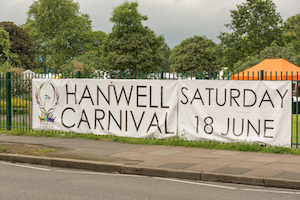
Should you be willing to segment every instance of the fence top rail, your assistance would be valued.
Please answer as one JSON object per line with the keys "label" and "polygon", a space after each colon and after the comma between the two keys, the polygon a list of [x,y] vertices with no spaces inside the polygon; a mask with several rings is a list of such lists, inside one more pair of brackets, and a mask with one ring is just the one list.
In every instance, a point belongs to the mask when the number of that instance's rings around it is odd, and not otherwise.
{"label": "fence top rail", "polygon": [[[211,72],[198,72],[194,71],[190,72],[167,72],[163,71],[157,72],[119,72],[121,71],[115,72],[99,71],[87,73],[88,72],[65,73],[29,73],[25,71],[22,73],[11,73],[13,79],[19,78],[23,80],[26,79],[40,78],[45,79],[51,79],[74,78],[82,78],[105,79],[163,79],[176,80],[180,79],[193,80],[204,80],[208,79],[213,80],[293,80],[295,81],[300,80],[300,75],[298,72],[288,71],[262,71],[241,72],[237,73],[227,71]],[[0,77],[1,81],[5,80],[6,74],[1,72]]]}

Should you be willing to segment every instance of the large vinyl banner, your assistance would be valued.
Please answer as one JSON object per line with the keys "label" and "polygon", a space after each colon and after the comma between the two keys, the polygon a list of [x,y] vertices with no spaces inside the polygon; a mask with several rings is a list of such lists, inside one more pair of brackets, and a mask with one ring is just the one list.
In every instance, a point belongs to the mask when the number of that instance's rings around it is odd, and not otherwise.
{"label": "large vinyl banner", "polygon": [[189,140],[198,140],[202,139],[213,140],[224,142],[238,141],[259,142],[271,145],[291,146],[291,81],[239,81],[191,80],[181,80],[179,86],[179,95],[178,134],[183,137]]}
{"label": "large vinyl banner", "polygon": [[82,79],[33,79],[33,129],[53,130],[82,133],[89,133],[105,135],[111,135],[135,137],[169,138],[176,137],[177,133],[177,112],[178,98],[177,81],[157,80],[116,80]]}
{"label": "large vinyl banner", "polygon": [[111,135],[144,138],[172,138],[177,136],[189,140],[214,140],[222,142],[242,141],[249,142],[258,142],[270,145],[291,146],[291,81],[258,81],[194,80],[110,80],[88,79],[33,79],[33,129],[53,130],[82,133],[90,133],[104,135]]}

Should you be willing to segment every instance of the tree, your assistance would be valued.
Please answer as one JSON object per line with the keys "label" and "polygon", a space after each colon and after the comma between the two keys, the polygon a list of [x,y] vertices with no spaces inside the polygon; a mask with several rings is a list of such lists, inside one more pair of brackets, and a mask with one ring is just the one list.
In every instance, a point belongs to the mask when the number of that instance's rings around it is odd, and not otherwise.
{"label": "tree", "polygon": [[195,36],[184,40],[178,45],[173,48],[172,53],[170,57],[171,69],[178,72],[196,71],[205,72],[214,72],[219,70],[215,62],[217,58],[217,53],[216,49],[217,45],[213,41],[208,39],[204,35],[203,37],[199,36]]}
{"label": "tree", "polygon": [[11,52],[10,49],[11,47],[9,37],[9,33],[2,27],[0,27],[0,65],[2,65],[5,61],[10,60],[13,66],[14,64],[19,65],[20,63],[20,61],[17,54]]}
{"label": "tree", "polygon": [[267,47],[258,54],[254,56],[248,56],[244,61],[240,61],[234,64],[234,71],[238,71],[236,72],[242,71],[251,67],[257,64],[266,59],[284,58],[285,59],[294,64],[298,66],[300,66],[300,54],[296,53],[292,44],[288,44],[287,46],[283,47],[280,46],[275,43],[277,42],[273,42],[270,46]]}
{"label": "tree", "polygon": [[156,36],[154,32],[142,24],[142,20],[147,20],[148,17],[139,13],[137,9],[138,7],[138,2],[130,2],[126,1],[114,9],[110,21],[114,23],[112,30],[104,44],[102,49],[105,61],[108,67],[113,70],[130,71],[142,71],[147,72],[159,70],[159,66],[163,59],[160,49],[164,42],[163,36]]}
{"label": "tree", "polygon": [[6,60],[6,56],[10,53],[10,48],[9,33],[2,27],[0,27],[0,64],[1,64]]}
{"label": "tree", "polygon": [[160,66],[159,66],[162,71],[170,71],[170,62],[169,58],[171,54],[171,50],[169,46],[168,47],[167,43],[163,43],[165,44],[160,48],[160,52],[161,52],[163,56],[163,60]]}
{"label": "tree", "polygon": [[293,16],[292,16],[285,21],[284,24],[283,28],[284,32],[284,41],[287,43],[293,44],[294,47],[297,52],[300,53],[300,14],[298,14]]}
{"label": "tree", "polygon": [[232,18],[231,23],[224,25],[232,31],[232,33],[226,33],[222,32],[218,37],[221,41],[221,47],[223,55],[220,59],[220,64],[225,67],[229,67],[230,70],[237,61],[242,61],[248,56],[254,56],[266,47],[270,45],[274,41],[281,42],[282,37],[282,33],[281,26],[282,20],[280,14],[276,12],[276,7],[272,0],[246,0],[246,2],[241,4],[242,5],[237,5],[237,10],[231,10],[231,16]]}
{"label": "tree", "polygon": [[76,40],[72,41],[72,45],[73,45],[75,49],[78,49],[78,53],[81,54],[85,53],[83,52],[97,51],[101,49],[101,46],[107,37],[108,37],[107,34],[101,31],[96,31],[88,30],[90,31],[83,32],[79,34],[77,38],[73,38]]}
{"label": "tree", "polygon": [[[77,39],[77,41],[73,41],[73,46],[77,49],[79,49],[78,54],[73,58],[76,59],[77,64],[79,61],[82,65],[86,66],[90,66],[92,67],[91,69],[105,70],[105,68],[103,62],[103,56],[101,51],[101,47],[106,38],[108,37],[107,34],[101,31],[90,31],[92,30],[85,32],[81,33]],[[72,63],[66,65],[68,70],[67,71],[75,65],[72,59]]]}
{"label": "tree", "polygon": [[64,74],[69,75],[73,75],[74,77],[79,70],[81,72],[83,76],[87,77],[93,74],[96,70],[94,67],[94,64],[91,62],[87,63],[87,64],[81,61],[80,62],[76,56],[71,62],[67,64],[62,66],[61,72]]}
{"label": "tree", "polygon": [[33,69],[38,67],[36,60],[36,53],[34,48],[32,39],[25,30],[17,26],[12,22],[0,22],[0,27],[3,27],[9,34],[9,36],[11,47],[10,49],[12,53],[18,54],[21,64],[24,68],[29,69]]}
{"label": "tree", "polygon": [[80,13],[79,10],[79,4],[72,1],[74,0],[37,0],[30,7],[27,20],[24,27],[33,38],[34,44],[37,48],[37,53],[39,56],[39,60],[43,62],[46,66],[55,68],[56,70],[60,69],[63,64],[70,62],[72,57],[76,56],[80,50],[74,45],[74,41],[77,41],[80,34],[91,30],[91,20],[89,19],[89,15]]}

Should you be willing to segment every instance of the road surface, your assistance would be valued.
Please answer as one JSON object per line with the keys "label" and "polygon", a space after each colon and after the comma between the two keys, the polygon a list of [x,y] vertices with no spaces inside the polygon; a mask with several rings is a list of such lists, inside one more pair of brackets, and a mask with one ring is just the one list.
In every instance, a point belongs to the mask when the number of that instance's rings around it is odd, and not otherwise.
{"label": "road surface", "polygon": [[296,190],[272,188],[232,184],[217,183],[163,178],[138,176],[131,175],[102,173],[53,167],[32,165],[20,163],[15,163],[0,161],[0,199],[10,200],[11,199],[51,199],[62,200],[103,199],[107,200],[116,199],[125,199],[131,200],[136,199],[140,200],[153,199],[164,199],[181,200],[185,199],[222,200],[252,200],[256,199],[263,200],[287,200],[300,200],[300,191]]}

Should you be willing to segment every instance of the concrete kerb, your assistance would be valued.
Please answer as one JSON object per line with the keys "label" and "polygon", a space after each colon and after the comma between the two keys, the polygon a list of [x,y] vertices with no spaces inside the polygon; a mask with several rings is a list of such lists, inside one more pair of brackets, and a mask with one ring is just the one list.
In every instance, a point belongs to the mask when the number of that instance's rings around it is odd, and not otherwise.
{"label": "concrete kerb", "polygon": [[220,182],[229,183],[242,184],[259,186],[272,187],[281,188],[296,189],[300,189],[300,181],[294,180],[290,180],[273,178],[253,177],[247,176],[235,175],[231,175],[214,173],[202,172],[201,175],[201,180],[203,181]]}
{"label": "concrete kerb", "polygon": [[60,158],[46,157],[40,157],[36,156],[24,155],[8,154],[0,153],[0,160],[15,162],[26,163],[40,165],[44,165],[56,167],[79,169],[91,171],[127,174],[147,176],[169,178],[174,178],[192,180],[199,180],[204,181],[219,182],[241,184],[262,186],[271,187],[283,188],[296,189],[300,189],[300,181],[295,180],[291,180],[272,178],[265,178],[223,174],[206,172],[198,172],[181,170],[177,170],[162,168],[154,168],[144,167],[114,163],[80,160]]}
{"label": "concrete kerb", "polygon": [[3,160],[12,162],[29,163],[29,164],[44,165],[55,167],[69,168],[86,170],[90,171],[103,172],[110,172],[110,173],[114,172],[121,173],[121,168],[122,164],[113,163],[99,162],[83,160],[67,159],[63,158],[59,158],[36,156],[24,155],[6,154],[0,153],[0,160]]}
{"label": "concrete kerb", "polygon": [[44,165],[51,166],[51,158],[45,157],[41,157],[25,155],[12,154],[8,154],[0,153],[0,160],[3,160],[12,162],[29,163],[29,164]]}
{"label": "concrete kerb", "polygon": [[298,189],[299,191],[300,187],[300,181],[295,180],[291,180],[287,181],[283,179],[269,178],[264,179],[265,182],[265,186],[268,187],[286,188],[293,189]]}
{"label": "concrete kerb", "polygon": [[245,176],[235,175],[222,174],[209,172],[202,172],[201,176],[201,180],[204,181],[219,182],[230,183],[241,184],[252,185],[261,186],[265,186],[264,178],[254,177]]}
{"label": "concrete kerb", "polygon": [[199,172],[187,171],[181,170],[177,170],[162,168],[155,168],[145,167],[135,166],[123,165],[122,168],[121,173],[124,174],[131,174],[136,175],[151,176],[155,177],[172,178],[184,179],[193,180],[201,180],[201,173]]}

